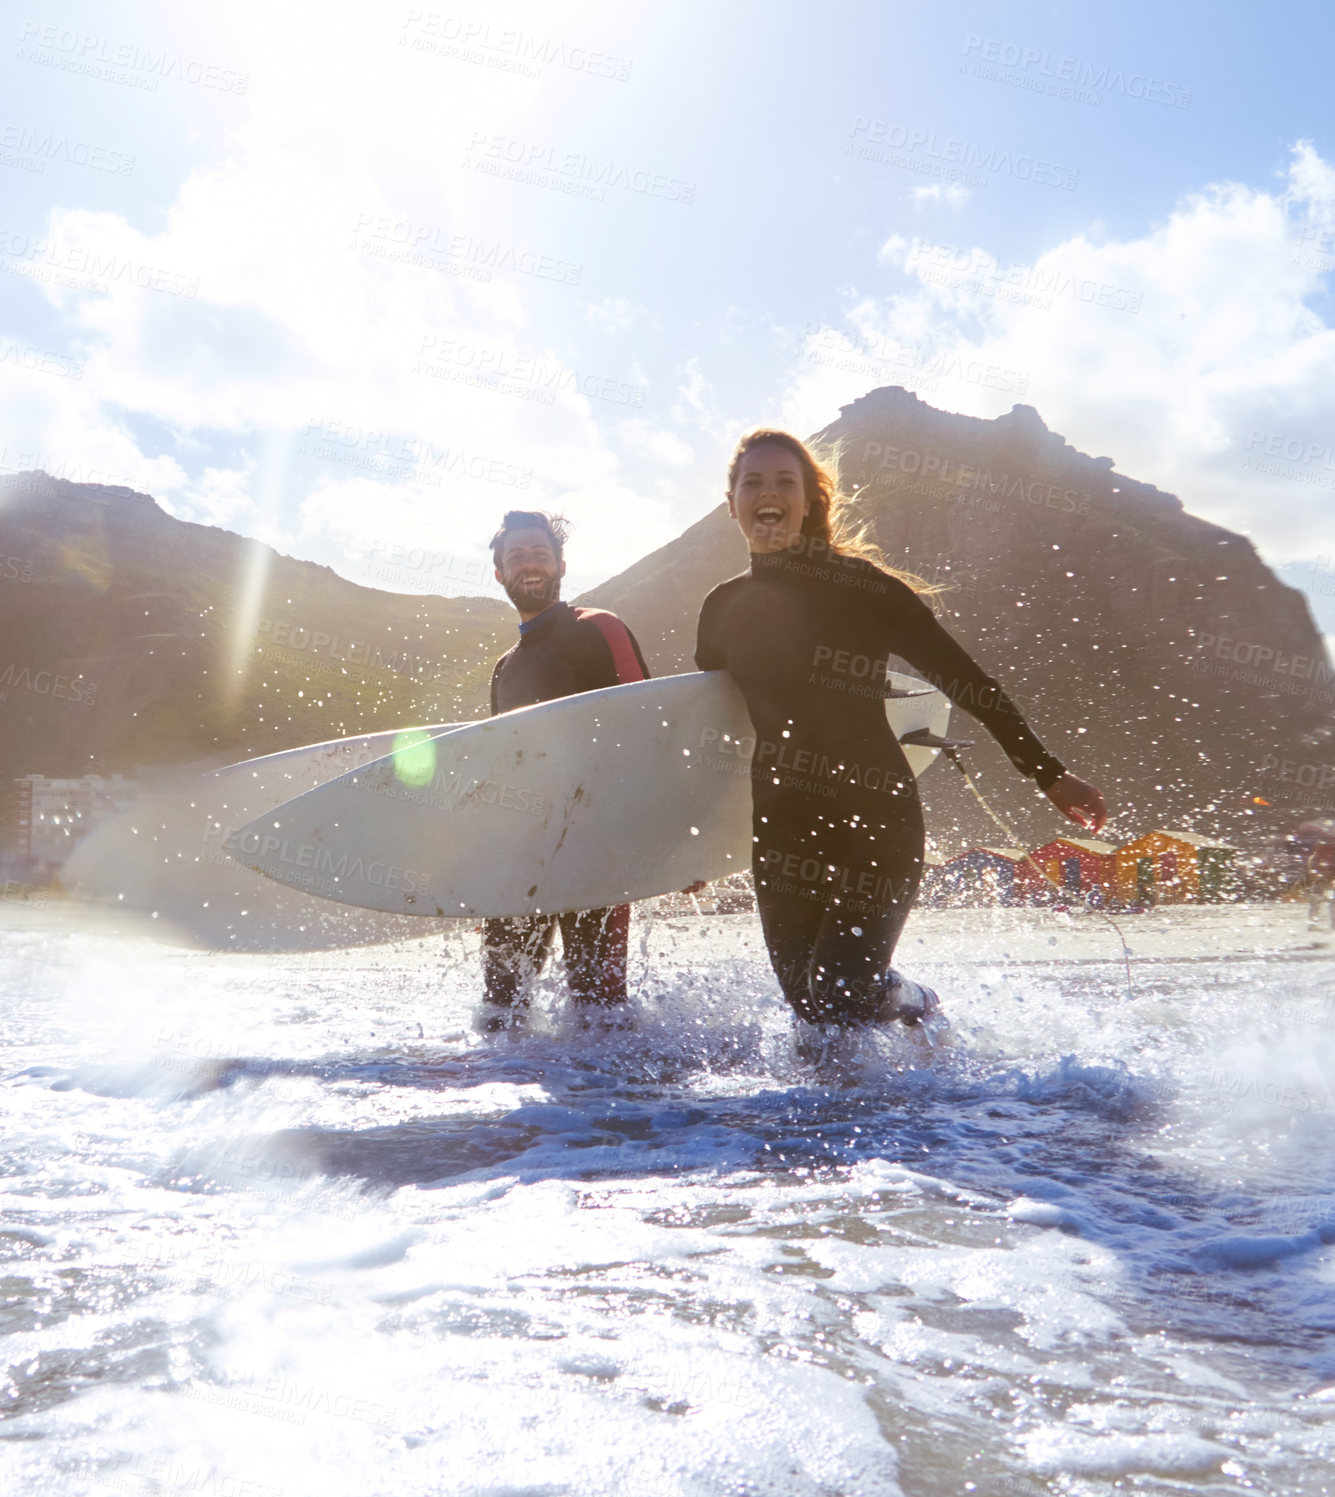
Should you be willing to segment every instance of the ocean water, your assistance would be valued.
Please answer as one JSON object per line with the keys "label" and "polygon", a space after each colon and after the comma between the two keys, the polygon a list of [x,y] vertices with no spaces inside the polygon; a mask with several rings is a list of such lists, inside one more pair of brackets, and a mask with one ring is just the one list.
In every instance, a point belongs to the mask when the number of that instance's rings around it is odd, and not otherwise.
{"label": "ocean water", "polygon": [[573,1032],[554,969],[526,1037],[480,1037],[470,1027],[479,987],[476,932],[355,950],[267,956],[190,952],[139,928],[55,906],[5,909],[0,934],[4,1389],[0,1489],[12,1493],[555,1497],[857,1497],[1149,1493],[1319,1494],[1335,1490],[1335,951],[1305,927],[1305,906],[1172,910],[1123,918],[1131,965],[1102,921],[1045,911],[917,912],[898,964],[939,988],[954,1026],[950,1044],[933,1049],[908,1032],[866,1040],[822,1072],[801,1065],[753,916],[636,920],[631,939],[638,1032],[599,1038]]}

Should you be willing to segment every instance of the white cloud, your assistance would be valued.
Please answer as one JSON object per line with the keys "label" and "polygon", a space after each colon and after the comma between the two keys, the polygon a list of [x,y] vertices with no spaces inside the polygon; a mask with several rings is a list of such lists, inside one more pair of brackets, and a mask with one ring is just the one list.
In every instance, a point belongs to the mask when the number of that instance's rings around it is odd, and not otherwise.
{"label": "white cloud", "polygon": [[726,459],[741,432],[760,423],[752,411],[741,417],[725,409],[720,392],[704,372],[700,358],[693,356],[687,359],[670,410],[671,417],[692,432],[711,441],[717,454]]}
{"label": "white cloud", "polygon": [[[622,270],[618,211],[460,168],[479,129],[571,149],[608,140],[609,107],[634,125],[640,89],[551,66],[544,82],[403,44],[414,9],[243,5],[180,26],[218,29],[203,52],[250,74],[246,96],[211,99],[205,116],[164,106],[162,129],[191,129],[194,170],[155,196],[147,155],[136,175],[133,214],[57,209],[46,226],[56,258],[114,266],[104,294],[5,274],[6,287],[27,299],[32,285],[59,316],[54,340],[88,361],[80,381],[0,367],[7,419],[0,468],[39,464],[134,485],[188,516],[231,525],[336,566],[347,546],[438,543],[489,533],[493,514],[516,502],[586,510],[581,540],[613,570],[638,557],[716,494],[727,452],[740,430],[770,418],[810,432],[875,384],[905,383],[936,405],[991,416],[1024,399],[1079,447],[1116,456],[1122,470],[1178,490],[1189,507],[1244,529],[1279,556],[1322,549],[1330,497],[1320,445],[1335,431],[1331,336],[1313,301],[1335,262],[1335,170],[1304,142],[1295,148],[1287,180],[1264,193],[1226,184],[1200,193],[1136,239],[1114,242],[1094,225],[1047,249],[1027,270],[1039,286],[1059,275],[1143,297],[1137,313],[1056,291],[1051,308],[1003,298],[1018,288],[985,254],[966,274],[893,239],[882,254],[904,277],[895,295],[850,294],[840,327],[806,340],[800,368],[781,384],[747,284],[740,303],[698,335],[687,319],[669,330],[691,354],[673,388],[652,391],[654,417],[564,381],[592,328],[612,334],[645,327],[669,304]],[[574,43],[601,37],[613,51],[619,21],[583,0],[562,10],[509,0],[505,23]],[[963,206],[959,185],[933,184],[912,194],[921,215]],[[594,370],[598,380],[644,383],[628,339],[624,364]],[[818,267],[797,267],[792,282],[810,306],[825,292]],[[545,270],[487,272],[488,257],[520,252]],[[414,368],[426,338],[443,369],[447,379]],[[652,27],[637,52],[635,79],[648,78]],[[527,368],[518,385],[496,388],[495,369]],[[526,474],[523,488],[496,478],[496,466]],[[55,268],[20,256],[19,273]],[[690,233],[709,210],[702,192]],[[1279,471],[1243,467],[1259,455]],[[561,280],[563,257],[583,273]]]}
{"label": "white cloud", "polygon": [[1250,534],[1274,562],[1331,550],[1335,529],[1335,333],[1310,304],[1335,266],[1335,171],[1306,145],[1298,145],[1284,190],[1271,194],[1227,182],[1186,197],[1164,221],[1137,239],[1118,241],[1079,232],[1025,266],[1004,265],[983,247],[890,239],[881,254],[910,278],[911,288],[893,296],[851,298],[843,326],[810,335],[786,397],[789,419],[807,430],[875,384],[904,384],[937,406],[990,418],[1020,401],[1035,406],[1049,426],[1087,453],[1113,455],[1120,471],[1179,494],[1188,510]]}
{"label": "white cloud", "polygon": [[678,409],[694,415],[705,415],[712,402],[713,392],[711,385],[702,372],[699,359],[694,357],[687,361],[684,381],[678,387],[679,405]]}
{"label": "white cloud", "polygon": [[973,197],[973,189],[961,183],[934,183],[912,188],[911,194],[915,207],[923,208],[938,204],[943,204],[957,212]]}
{"label": "white cloud", "polygon": [[341,571],[361,584],[405,592],[473,593],[490,592],[491,569],[486,543],[503,509],[513,506],[503,501],[497,504],[495,518],[476,509],[465,518],[422,483],[404,483],[388,487],[360,475],[327,475],[318,479],[302,502],[296,548],[313,537],[333,541],[342,555]]}
{"label": "white cloud", "polygon": [[587,303],[585,309],[588,320],[592,325],[605,331],[616,332],[625,331],[634,327],[648,315],[648,309],[623,297],[613,296],[594,302]]}
{"label": "white cloud", "polygon": [[1327,226],[1335,220],[1335,166],[1323,160],[1309,141],[1300,140],[1294,148],[1290,171],[1289,199],[1310,217]]}
{"label": "white cloud", "polygon": [[256,466],[252,460],[238,468],[225,469],[209,467],[204,470],[199,479],[185,484],[182,499],[192,518],[199,522],[252,534],[251,525],[258,509],[251,496]]}
{"label": "white cloud", "polygon": [[[520,200],[516,213],[498,212],[494,179],[458,169],[478,122],[519,129],[532,108],[533,80],[398,46],[403,15],[360,13],[357,47],[317,9],[243,10],[232,43],[245,55],[254,83],[229,127],[220,125],[221,155],[191,172],[162,213],[138,216],[55,208],[41,268],[77,265],[103,285],[32,282],[61,317],[70,346],[87,361],[79,382],[0,370],[0,392],[12,388],[9,428],[25,432],[31,450],[97,464],[154,493],[183,517],[237,526],[286,550],[338,564],[346,547],[361,555],[377,540],[472,552],[494,528],[492,515],[517,502],[575,509],[587,518],[589,562],[613,571],[639,555],[644,535],[666,539],[664,503],[631,496],[614,435],[630,370],[589,371],[572,363],[562,337],[539,315],[553,295],[569,297],[569,317],[579,318],[578,292],[564,286],[528,232],[551,205]],[[609,330],[631,327],[645,309],[609,297],[589,317]],[[481,248],[543,269],[490,274],[472,252]],[[680,463],[681,448],[663,431],[640,447]],[[523,487],[495,474],[520,470]]]}
{"label": "white cloud", "polygon": [[[126,487],[166,498],[178,490],[188,475],[172,457],[144,455],[118,413],[107,409],[92,388],[86,369],[81,381],[35,373],[0,362],[0,404],[9,434],[0,445],[0,471],[11,472],[39,469],[74,482],[92,482]],[[22,345],[20,340],[5,340],[6,344]]]}
{"label": "white cloud", "polygon": [[656,463],[676,468],[687,468],[695,461],[695,453],[688,443],[674,433],[654,426],[645,421],[623,421],[617,428],[617,436],[625,449],[647,457]]}
{"label": "white cloud", "polygon": [[[629,488],[611,482],[577,488],[561,495],[559,509],[572,522],[572,535],[566,551],[572,586],[567,591],[568,595],[612,573],[630,557],[637,558],[671,540],[681,528],[671,507],[658,499],[650,499]],[[624,558],[615,564],[613,558]]]}

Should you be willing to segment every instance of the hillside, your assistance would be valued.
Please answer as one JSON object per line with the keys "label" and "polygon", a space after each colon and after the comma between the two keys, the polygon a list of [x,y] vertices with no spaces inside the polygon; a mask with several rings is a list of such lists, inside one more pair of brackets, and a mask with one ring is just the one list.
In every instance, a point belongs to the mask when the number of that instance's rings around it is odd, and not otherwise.
{"label": "hillside", "polygon": [[0,739],[0,780],[31,772],[58,776],[194,763],[219,763],[364,730],[485,715],[490,663],[513,638],[513,612],[501,600],[405,596],[359,586],[318,565],[293,559],[230,532],[169,517],[150,497],[124,488],[64,482],[36,472],[0,480],[0,695],[6,728]]}
{"label": "hillside", "polygon": [[[1246,539],[1189,513],[1177,497],[1116,473],[1112,458],[1080,454],[1023,405],[992,421],[943,413],[896,387],[859,398],[815,439],[838,452],[839,470],[890,562],[944,586],[933,602],[946,625],[1016,699],[1045,744],[1109,797],[1114,841],[1165,823],[1246,842],[1335,807],[1334,676],[1302,593],[1279,582]],[[175,520],[144,494],[28,473],[0,480],[0,779],[223,762],[364,730],[484,715],[490,662],[513,640],[514,613],[502,600],[407,596],[365,587],[221,529]],[[722,503],[681,535],[579,600],[619,612],[635,631],[655,674],[691,669],[696,615],[705,592],[746,565],[746,550]],[[957,710],[952,731],[979,739],[967,758],[984,790],[1026,844],[1044,841],[1063,825],[970,718]],[[923,781],[930,829],[937,851],[1004,840],[953,772],[941,766]]]}
{"label": "hillside", "polygon": [[[861,511],[890,563],[947,587],[934,604],[947,627],[1012,694],[1043,741],[1073,769],[1105,790],[1117,832],[1130,836],[1163,822],[1241,839],[1284,826],[1333,799],[1301,784],[1331,766],[1335,679],[1303,594],[1277,580],[1246,538],[1188,513],[1177,497],[1114,472],[1113,459],[1078,453],[1025,405],[991,421],[940,412],[897,387],[875,390],[848,406],[814,440],[837,452],[842,486],[858,492]],[[656,673],[690,669],[699,601],[710,588],[746,566],[745,547],[722,503],[678,538],[590,592],[585,601],[620,612],[637,634]],[[987,793],[1026,843],[1053,834],[1055,812],[1018,778],[984,730],[957,709],[951,731],[980,740],[968,757]],[[942,767],[924,780],[930,830],[942,851],[1002,839],[954,772]]]}

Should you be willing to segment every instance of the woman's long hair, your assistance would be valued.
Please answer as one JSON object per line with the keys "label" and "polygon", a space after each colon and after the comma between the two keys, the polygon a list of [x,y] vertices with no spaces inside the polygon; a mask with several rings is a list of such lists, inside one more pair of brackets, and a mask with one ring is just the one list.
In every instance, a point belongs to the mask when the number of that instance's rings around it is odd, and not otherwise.
{"label": "woman's long hair", "polygon": [[732,497],[742,460],[752,448],[765,442],[782,446],[795,457],[803,474],[804,495],[809,506],[800,530],[811,551],[820,550],[837,557],[860,558],[910,586],[915,592],[931,596],[943,590],[941,586],[890,565],[869,533],[869,524],[854,513],[852,498],[840,493],[832,462],[819,459],[804,442],[784,430],[759,427],[742,435],[732,455],[727,472],[727,496]]}

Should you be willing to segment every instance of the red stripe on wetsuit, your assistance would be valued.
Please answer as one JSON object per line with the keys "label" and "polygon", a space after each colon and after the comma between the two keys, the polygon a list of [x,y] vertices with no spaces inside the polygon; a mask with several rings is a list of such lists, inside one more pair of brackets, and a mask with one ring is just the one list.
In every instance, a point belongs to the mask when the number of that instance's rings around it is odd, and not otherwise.
{"label": "red stripe on wetsuit", "polygon": [[579,617],[593,623],[605,638],[611,651],[618,684],[623,684],[646,679],[646,673],[641,667],[628,629],[619,617],[607,611],[595,609],[573,608],[573,612]]}

